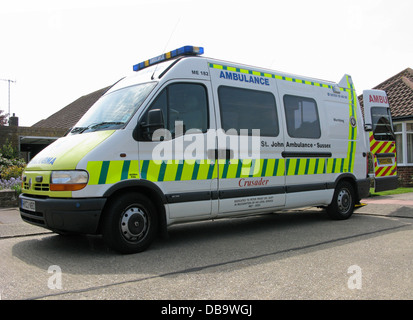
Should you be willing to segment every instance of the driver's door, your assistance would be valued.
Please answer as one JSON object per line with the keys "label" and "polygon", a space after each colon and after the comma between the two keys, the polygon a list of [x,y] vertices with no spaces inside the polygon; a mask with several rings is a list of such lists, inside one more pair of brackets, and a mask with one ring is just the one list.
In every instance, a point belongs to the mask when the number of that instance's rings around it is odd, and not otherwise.
{"label": "driver's door", "polygon": [[[208,137],[211,131],[215,135],[215,121],[213,109],[210,105],[212,100],[209,81],[174,80],[164,85],[159,91],[141,118],[140,122],[141,138],[139,142],[140,178],[154,182],[166,196],[169,210],[169,217],[173,219],[206,216],[210,216],[212,211],[212,192],[217,190],[217,166],[214,160],[208,159],[207,151]],[[163,129],[156,131],[152,133],[148,127],[148,121],[152,110],[161,110],[162,116],[156,119],[163,118]],[[210,141],[215,142],[214,136]]]}

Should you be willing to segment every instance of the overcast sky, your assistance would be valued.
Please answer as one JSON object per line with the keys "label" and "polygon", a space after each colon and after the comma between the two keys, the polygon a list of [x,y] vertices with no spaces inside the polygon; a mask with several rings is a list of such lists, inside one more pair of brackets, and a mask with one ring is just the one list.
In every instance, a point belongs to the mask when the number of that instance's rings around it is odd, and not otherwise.
{"label": "overcast sky", "polygon": [[[411,23],[413,8],[413,0],[349,0],[345,1],[325,0],[234,0],[71,0],[67,1],[49,0],[0,0],[0,79],[10,79],[17,82],[11,84],[11,112],[17,115],[21,126],[30,126],[56,112],[80,97],[112,84],[132,71],[132,65],[184,45],[204,46],[205,56],[263,67],[285,72],[338,82],[345,73],[352,75],[358,95],[408,67],[413,67],[413,47]],[[0,110],[8,111],[8,83],[0,80]]]}

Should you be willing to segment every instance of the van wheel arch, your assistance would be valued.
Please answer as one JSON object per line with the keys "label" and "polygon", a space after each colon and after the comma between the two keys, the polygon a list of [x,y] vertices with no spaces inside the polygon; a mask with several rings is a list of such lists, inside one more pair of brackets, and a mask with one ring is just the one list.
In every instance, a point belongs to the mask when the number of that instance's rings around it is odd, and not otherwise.
{"label": "van wheel arch", "polygon": [[352,185],[355,195],[355,203],[359,203],[359,202],[361,199],[359,195],[359,191],[357,185],[356,178],[353,174],[349,173],[345,173],[345,174],[340,175],[336,180],[334,184],[334,190],[340,182],[345,181],[346,181]]}
{"label": "van wheel arch", "polygon": [[[158,233],[163,239],[168,237],[167,231],[166,214],[164,205],[166,202],[166,198],[160,188],[151,182],[146,180],[138,180],[136,181],[130,180],[116,184],[106,191],[104,195],[107,199],[103,212],[107,212],[106,207],[116,198],[125,193],[132,192],[137,194],[141,194],[146,197],[151,201],[155,208],[158,220]],[[99,232],[102,233],[103,221],[105,219],[101,218],[99,226]]]}

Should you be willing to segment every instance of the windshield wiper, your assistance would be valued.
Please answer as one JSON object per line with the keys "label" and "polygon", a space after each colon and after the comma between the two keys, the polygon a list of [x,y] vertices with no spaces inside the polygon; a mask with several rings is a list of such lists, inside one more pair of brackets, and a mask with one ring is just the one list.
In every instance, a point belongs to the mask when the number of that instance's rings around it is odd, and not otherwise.
{"label": "windshield wiper", "polygon": [[70,132],[73,134],[80,134],[86,131],[87,130],[92,130],[90,131],[96,130],[103,126],[119,125],[123,125],[125,123],[123,122],[110,122],[104,121],[106,122],[101,122],[96,124],[92,124],[86,127],[76,127]]}
{"label": "windshield wiper", "polygon": [[77,127],[73,128],[70,132],[70,134],[79,134],[84,132],[87,128],[88,127]]}
{"label": "windshield wiper", "polygon": [[113,125],[121,125],[125,123],[123,122],[100,122],[100,123],[88,126],[88,129],[96,129],[103,126],[108,125],[108,126]]}

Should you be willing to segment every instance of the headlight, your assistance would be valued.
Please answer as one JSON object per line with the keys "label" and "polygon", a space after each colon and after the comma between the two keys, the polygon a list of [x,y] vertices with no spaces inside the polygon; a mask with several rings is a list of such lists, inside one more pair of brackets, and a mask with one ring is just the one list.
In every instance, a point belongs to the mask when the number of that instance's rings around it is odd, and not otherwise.
{"label": "headlight", "polygon": [[83,189],[87,185],[88,179],[88,173],[85,171],[52,171],[50,181],[50,191],[75,191]]}

